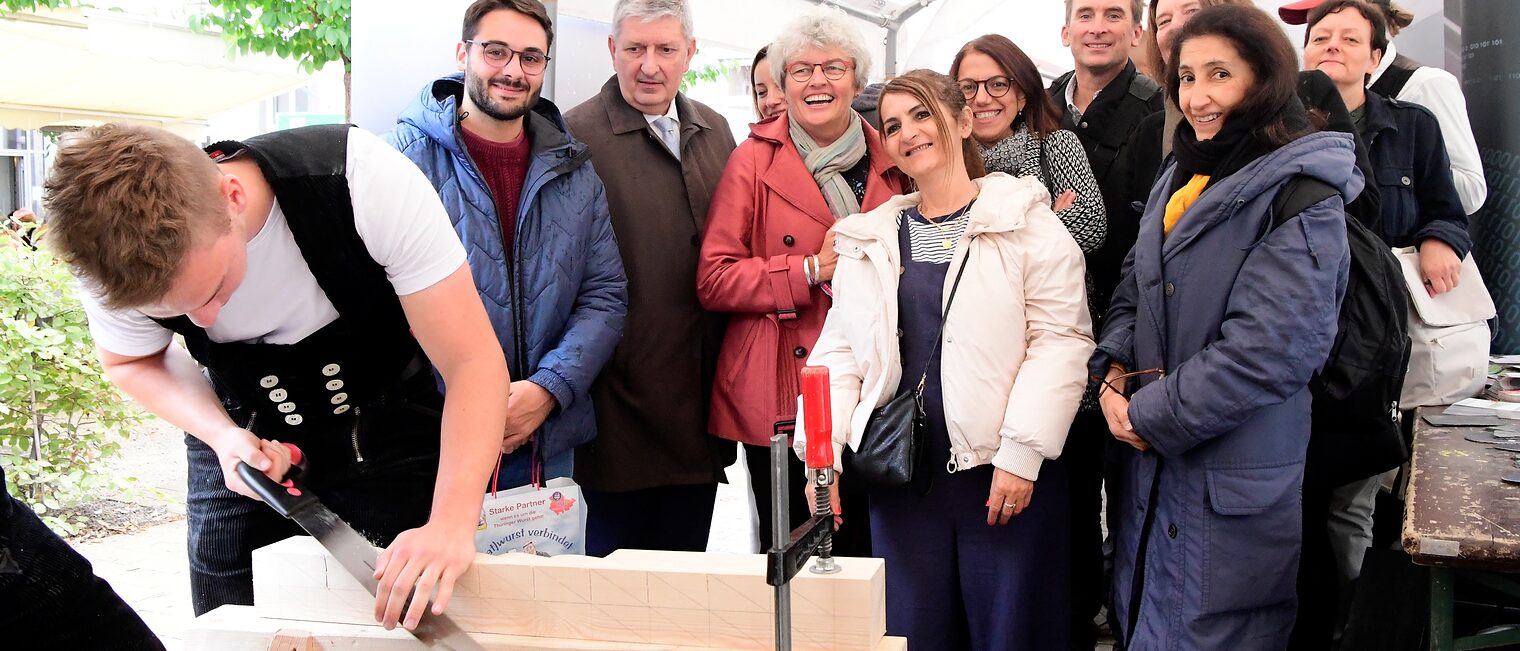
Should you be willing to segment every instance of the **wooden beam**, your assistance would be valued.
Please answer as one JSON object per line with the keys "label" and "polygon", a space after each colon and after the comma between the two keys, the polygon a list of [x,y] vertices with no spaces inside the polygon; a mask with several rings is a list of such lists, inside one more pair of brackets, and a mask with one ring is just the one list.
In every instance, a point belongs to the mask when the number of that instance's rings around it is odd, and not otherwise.
{"label": "wooden beam", "polygon": [[[306,646],[295,648],[320,650],[417,651],[427,648],[402,630],[388,631],[376,625],[363,625],[259,618],[253,607],[228,605],[214,610],[194,620],[186,632],[185,647],[192,649],[215,649],[219,651],[269,651],[290,637]],[[610,642],[474,633],[472,637],[489,651],[719,651],[714,647],[700,647]],[[872,651],[907,651],[905,638],[884,637]]]}
{"label": "wooden beam", "polygon": [[[773,589],[766,584],[764,556],[630,550],[621,550],[605,558],[578,556],[482,555],[458,581],[448,609],[451,617],[467,632],[625,643],[749,649],[773,649],[774,621]],[[371,625],[373,598],[311,539],[297,536],[253,552],[256,612],[263,618]],[[875,651],[885,633],[884,561],[866,558],[841,558],[839,574],[819,575],[803,570],[792,582],[794,649]]]}

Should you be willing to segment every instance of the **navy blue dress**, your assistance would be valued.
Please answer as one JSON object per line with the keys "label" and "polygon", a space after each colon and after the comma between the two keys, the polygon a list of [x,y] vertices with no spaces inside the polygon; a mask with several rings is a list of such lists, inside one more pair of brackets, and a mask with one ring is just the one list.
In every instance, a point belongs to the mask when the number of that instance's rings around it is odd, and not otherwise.
{"label": "navy blue dress", "polygon": [[[955,272],[948,263],[913,260],[909,231],[910,219],[926,225],[927,221],[912,207],[902,217],[898,238],[903,261],[898,294],[903,375],[898,391],[911,391],[928,365],[925,387],[926,444],[934,483],[926,496],[909,487],[872,487],[869,497],[873,551],[887,562],[887,634],[907,637],[913,650],[1041,651],[1068,647],[1070,599],[1066,482],[1062,463],[1045,461],[1030,506],[1004,526],[986,525],[986,505],[994,471],[990,463],[950,474],[950,441],[943,406],[939,353],[934,344],[940,323],[946,274]],[[975,309],[962,296],[949,309]]]}

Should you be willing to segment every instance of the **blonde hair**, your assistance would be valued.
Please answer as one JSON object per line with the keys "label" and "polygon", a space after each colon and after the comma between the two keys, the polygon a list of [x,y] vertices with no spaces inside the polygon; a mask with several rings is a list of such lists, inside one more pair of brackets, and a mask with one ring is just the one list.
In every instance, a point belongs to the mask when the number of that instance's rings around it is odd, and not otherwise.
{"label": "blonde hair", "polygon": [[192,245],[231,229],[215,163],[192,143],[163,129],[114,123],[95,127],[60,150],[45,186],[45,202],[51,230],[48,241],[78,273],[96,285],[106,307],[117,309],[147,305],[164,297]]}

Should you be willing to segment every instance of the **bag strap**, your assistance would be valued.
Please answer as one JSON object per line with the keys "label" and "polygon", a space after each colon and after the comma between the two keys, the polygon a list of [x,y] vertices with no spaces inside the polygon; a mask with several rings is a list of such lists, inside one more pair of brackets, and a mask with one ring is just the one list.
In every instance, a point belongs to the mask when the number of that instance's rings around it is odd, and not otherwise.
{"label": "bag strap", "polygon": [[[542,486],[543,461],[540,457],[540,452],[537,440],[535,436],[530,444],[531,448],[530,482],[536,490]],[[492,473],[490,488],[491,498],[497,497],[500,471],[505,458],[505,452],[499,452],[496,466]]]}
{"label": "bag strap", "polygon": [[1041,172],[1045,186],[1052,196],[1052,201],[1054,201],[1055,189],[1053,178],[1050,173],[1048,162],[1046,137],[1037,137],[1039,144],[1039,161]]}
{"label": "bag strap", "polygon": [[[927,375],[933,362],[934,355],[938,352],[943,336],[945,322],[957,291],[971,253],[969,244],[957,273],[944,309],[942,315],[935,339],[923,371],[915,389],[915,394],[922,395],[926,381]],[[977,236],[972,236],[973,241]]]}
{"label": "bag strap", "polygon": [[1288,220],[1296,216],[1311,206],[1315,205],[1328,198],[1339,195],[1340,191],[1327,183],[1317,178],[1295,174],[1276,194],[1272,203],[1272,217],[1271,226],[1274,230]]}
{"label": "bag strap", "polygon": [[[1410,79],[1419,65],[1400,54],[1369,89],[1377,94],[1394,100]],[[1406,63],[1411,65],[1401,65]]]}
{"label": "bag strap", "polygon": [[498,490],[498,486],[500,471],[502,465],[504,461],[505,452],[498,452],[498,461],[492,473],[489,490],[492,498],[496,498]]}

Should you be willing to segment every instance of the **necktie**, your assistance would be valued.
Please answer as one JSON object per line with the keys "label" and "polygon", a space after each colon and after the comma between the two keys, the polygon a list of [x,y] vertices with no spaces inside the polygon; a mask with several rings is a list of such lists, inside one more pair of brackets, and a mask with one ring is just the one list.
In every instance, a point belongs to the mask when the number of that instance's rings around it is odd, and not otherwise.
{"label": "necktie", "polygon": [[667,116],[663,116],[654,120],[653,124],[662,142],[675,158],[680,161],[680,144],[678,123],[673,119]]}

